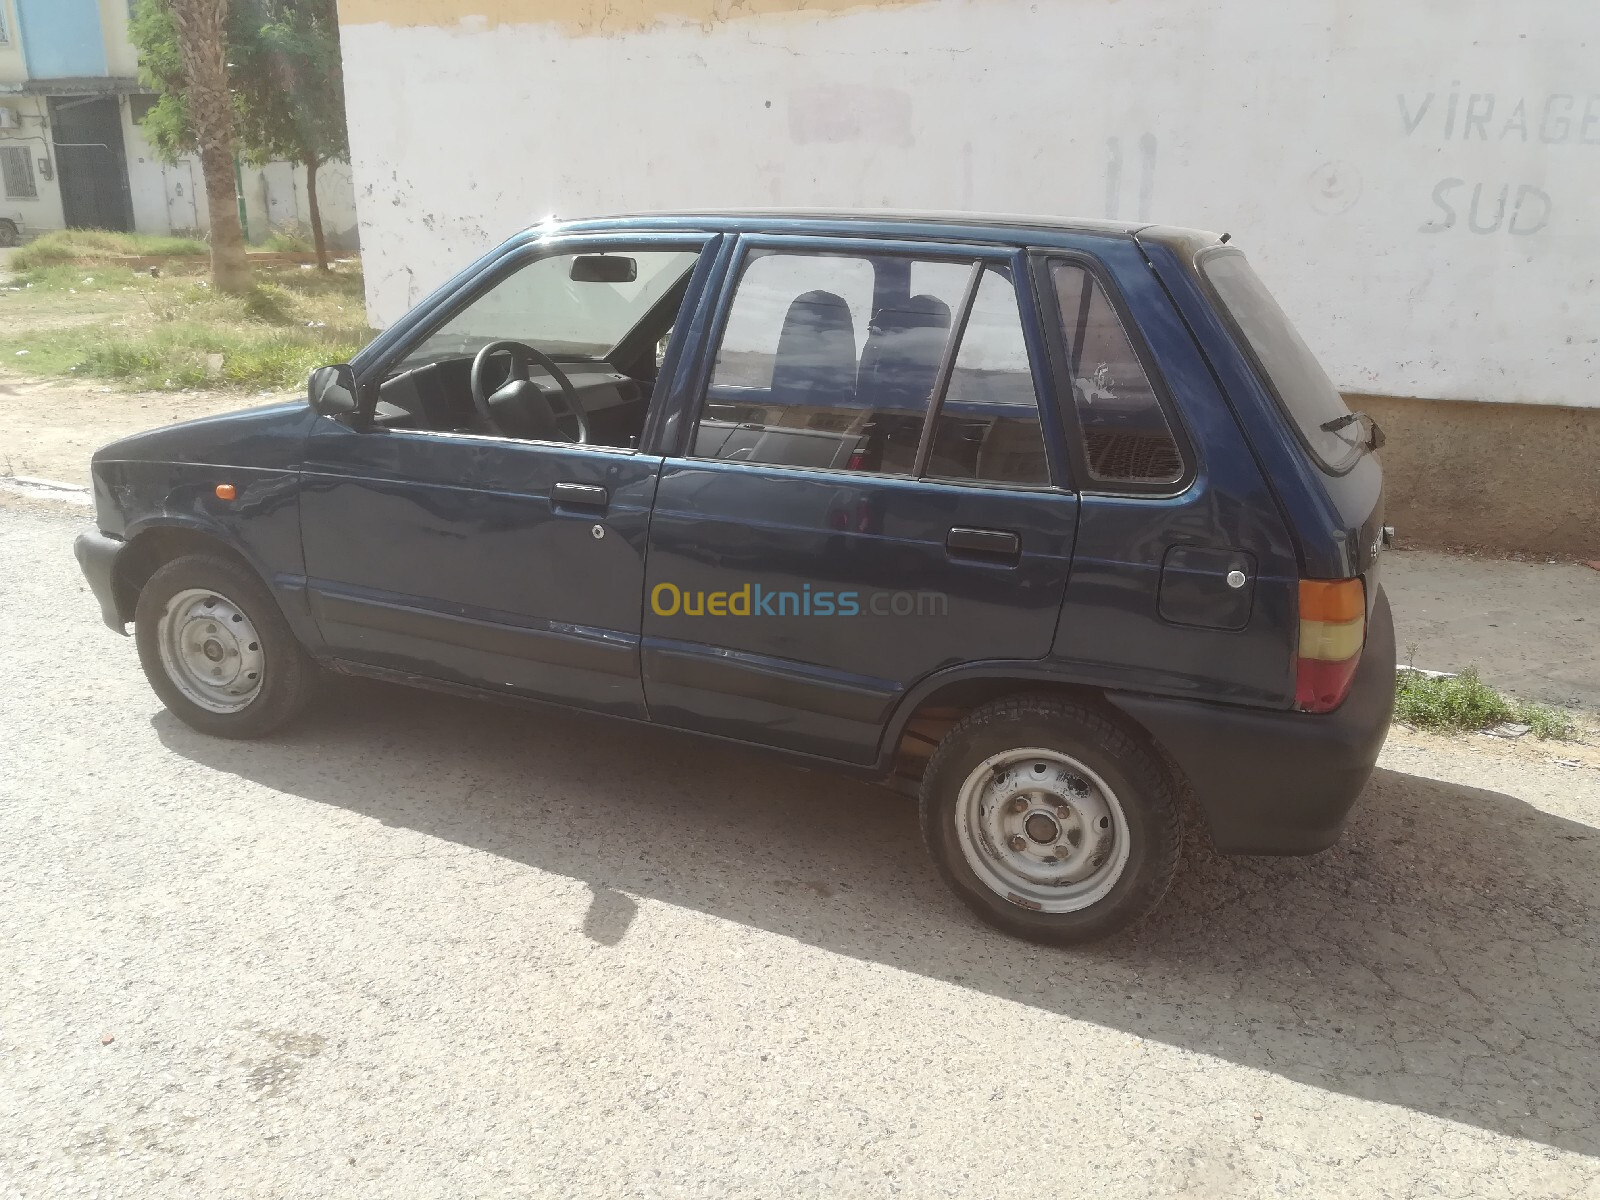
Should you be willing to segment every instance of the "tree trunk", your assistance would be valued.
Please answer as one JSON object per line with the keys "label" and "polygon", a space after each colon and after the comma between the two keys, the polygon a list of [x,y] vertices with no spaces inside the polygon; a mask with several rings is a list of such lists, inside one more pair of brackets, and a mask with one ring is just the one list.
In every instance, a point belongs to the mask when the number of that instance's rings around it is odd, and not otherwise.
{"label": "tree trunk", "polygon": [[318,267],[326,272],[329,268],[324,231],[320,211],[317,188],[317,175],[319,163],[315,157],[307,157],[305,164],[307,171],[307,195],[309,214],[317,258]]}
{"label": "tree trunk", "polygon": [[191,124],[198,143],[208,202],[213,285],[222,292],[237,293],[250,288],[250,274],[239,217],[232,153],[233,113],[227,78],[225,32],[228,0],[172,0],[172,14],[188,84],[187,98]]}

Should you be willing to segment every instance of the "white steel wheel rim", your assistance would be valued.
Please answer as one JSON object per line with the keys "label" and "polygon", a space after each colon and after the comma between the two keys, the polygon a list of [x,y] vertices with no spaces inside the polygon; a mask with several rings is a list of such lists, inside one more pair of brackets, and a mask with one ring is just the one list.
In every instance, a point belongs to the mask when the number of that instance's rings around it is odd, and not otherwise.
{"label": "white steel wheel rim", "polygon": [[1081,912],[1104,898],[1121,878],[1129,859],[1131,836],[1123,807],[1105,780],[1081,762],[1057,750],[1031,747],[999,752],[978,765],[962,784],[955,808],[956,833],[965,861],[985,887],[1020,907],[1047,913]]}
{"label": "white steel wheel rim", "polygon": [[258,697],[265,677],[265,660],[258,631],[240,606],[212,589],[185,589],[168,599],[158,623],[157,642],[163,669],[170,680],[188,700],[207,711],[222,714],[243,710]]}

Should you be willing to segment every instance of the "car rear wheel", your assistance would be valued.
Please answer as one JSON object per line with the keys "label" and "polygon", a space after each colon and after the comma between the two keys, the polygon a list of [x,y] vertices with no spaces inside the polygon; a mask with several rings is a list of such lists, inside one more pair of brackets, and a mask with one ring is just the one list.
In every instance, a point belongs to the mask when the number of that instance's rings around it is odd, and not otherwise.
{"label": "car rear wheel", "polygon": [[297,715],[310,700],[315,669],[290,630],[270,593],[255,575],[241,564],[218,556],[192,554],[160,566],[141,591],[135,615],[135,633],[141,664],[154,691],[171,712],[196,730],[219,736],[249,739],[269,733]]}
{"label": "car rear wheel", "polygon": [[1047,695],[1006,698],[976,709],[948,732],[929,763],[921,788],[921,822],[924,839],[945,881],[979,917],[1016,936],[1053,945],[1102,939],[1137,922],[1158,906],[1175,872],[1182,843],[1181,809],[1174,780],[1157,750],[1094,709]]}
{"label": "car rear wheel", "polygon": [[17,226],[11,221],[7,219],[0,219],[0,248],[14,247],[20,243],[20,237]]}

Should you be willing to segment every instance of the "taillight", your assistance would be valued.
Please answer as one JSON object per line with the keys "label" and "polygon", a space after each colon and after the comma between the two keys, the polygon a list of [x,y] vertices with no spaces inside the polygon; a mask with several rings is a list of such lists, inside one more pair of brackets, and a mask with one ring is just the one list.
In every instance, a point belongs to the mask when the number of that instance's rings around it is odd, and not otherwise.
{"label": "taillight", "polygon": [[1335,581],[1302,580],[1299,584],[1299,637],[1296,678],[1296,707],[1309,712],[1329,712],[1343,701],[1354,676],[1364,643],[1366,602],[1363,582],[1360,578]]}

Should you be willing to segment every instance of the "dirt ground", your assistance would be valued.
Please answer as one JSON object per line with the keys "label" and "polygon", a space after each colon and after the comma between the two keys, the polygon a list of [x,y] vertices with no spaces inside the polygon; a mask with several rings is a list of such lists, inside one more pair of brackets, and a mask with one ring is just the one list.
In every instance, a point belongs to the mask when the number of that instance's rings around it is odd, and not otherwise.
{"label": "dirt ground", "polygon": [[12,371],[0,370],[0,475],[34,477],[86,485],[89,481],[89,457],[96,448],[121,437],[175,422],[272,402],[281,394],[210,391],[168,392],[126,392],[100,383],[61,383],[33,379]]}

